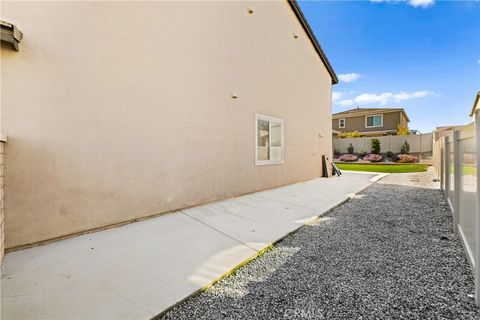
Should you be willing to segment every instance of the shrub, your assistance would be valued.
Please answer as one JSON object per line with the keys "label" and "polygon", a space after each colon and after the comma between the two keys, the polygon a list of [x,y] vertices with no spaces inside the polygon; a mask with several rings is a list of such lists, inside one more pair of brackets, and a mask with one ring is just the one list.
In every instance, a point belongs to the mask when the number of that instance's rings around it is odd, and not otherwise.
{"label": "shrub", "polygon": [[394,157],[394,153],[392,151],[388,151],[386,154],[387,157],[391,159]]}
{"label": "shrub", "polygon": [[348,148],[348,152],[349,154],[353,154],[354,150],[354,148],[351,142]]}
{"label": "shrub", "polygon": [[359,157],[363,158],[364,157],[368,154],[363,150],[362,149],[359,153]]}
{"label": "shrub", "polygon": [[359,132],[357,131],[352,131],[354,132],[349,132],[341,133],[336,136],[339,138],[356,138],[361,136]]}
{"label": "shrub", "polygon": [[380,141],[377,139],[372,139],[371,142],[371,152],[374,154],[379,154],[381,149],[380,148]]}
{"label": "shrub", "polygon": [[378,162],[382,161],[383,157],[382,156],[378,154],[372,154],[374,153],[370,154],[364,157],[363,160],[366,161],[374,162]]}
{"label": "shrub", "polygon": [[334,156],[336,156],[340,155],[340,150],[336,149],[334,149]]}
{"label": "shrub", "polygon": [[358,159],[359,158],[355,155],[351,154],[345,154],[339,157],[340,162],[341,161],[350,162],[357,161]]}
{"label": "shrub", "polygon": [[408,154],[410,150],[410,146],[407,140],[405,140],[401,147],[401,154]]}
{"label": "shrub", "polygon": [[403,154],[399,154],[398,156],[397,154],[396,161],[398,163],[415,163],[419,162],[419,158],[411,155]]}

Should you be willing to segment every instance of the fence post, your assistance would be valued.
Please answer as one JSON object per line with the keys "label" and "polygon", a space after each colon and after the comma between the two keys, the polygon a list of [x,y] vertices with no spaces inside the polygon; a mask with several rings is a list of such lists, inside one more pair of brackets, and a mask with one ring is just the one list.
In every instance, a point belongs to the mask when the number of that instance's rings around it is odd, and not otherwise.
{"label": "fence post", "polygon": [[460,140],[459,142],[460,134],[460,130],[454,130],[453,135],[453,141],[454,163],[454,202],[453,206],[454,228],[455,233],[458,233],[458,229],[460,208],[460,185],[462,174],[462,169],[460,166]]}
{"label": "fence post", "polygon": [[449,138],[450,137],[446,136],[444,142],[445,140],[444,153],[444,162],[445,182],[445,189],[444,191],[446,199],[448,205],[448,192],[450,188],[450,153]]}
{"label": "fence post", "polygon": [[480,115],[479,110],[476,110],[475,115],[475,138],[476,172],[476,201],[475,224],[475,250],[474,254],[475,266],[474,274],[475,284],[475,302],[478,307],[480,307],[480,260],[479,262],[480,254],[480,191],[478,185],[479,180],[480,182]]}
{"label": "fence post", "polygon": [[421,161],[422,157],[422,150],[423,152],[422,147],[422,142],[423,134],[420,133],[420,153],[419,158]]}
{"label": "fence post", "polygon": [[443,192],[444,190],[444,182],[445,184],[444,177],[444,173],[445,169],[444,162],[444,137],[441,137],[440,140],[439,144],[437,146],[439,154],[440,168],[439,174],[440,180],[440,187]]}

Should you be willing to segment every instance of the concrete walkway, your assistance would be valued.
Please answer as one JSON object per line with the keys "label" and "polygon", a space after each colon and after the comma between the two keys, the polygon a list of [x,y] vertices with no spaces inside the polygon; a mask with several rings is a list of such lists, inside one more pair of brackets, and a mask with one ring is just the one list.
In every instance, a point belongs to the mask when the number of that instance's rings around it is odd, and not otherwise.
{"label": "concrete walkway", "polygon": [[148,319],[214,281],[243,262],[256,256],[260,251],[310,220],[344,201],[350,196],[370,185],[381,175],[366,173],[344,173],[341,178],[318,179],[201,206],[124,226],[7,254],[2,268],[1,283],[1,319]]}
{"label": "concrete walkway", "polygon": [[429,166],[426,172],[401,173],[391,174],[380,180],[379,183],[384,184],[391,184],[408,186],[425,188],[434,189],[440,189],[440,182],[436,181],[436,175],[435,170],[433,166]]}

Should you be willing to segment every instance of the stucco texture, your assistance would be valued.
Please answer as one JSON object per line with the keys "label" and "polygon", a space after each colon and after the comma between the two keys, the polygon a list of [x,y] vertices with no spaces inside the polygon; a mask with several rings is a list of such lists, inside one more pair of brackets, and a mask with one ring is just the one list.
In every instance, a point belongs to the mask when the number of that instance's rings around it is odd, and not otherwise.
{"label": "stucco texture", "polygon": [[[1,49],[2,123],[9,140],[5,147],[5,208],[6,247],[10,248],[123,222],[206,202],[314,178],[321,175],[321,154],[331,157],[331,78],[287,2],[243,2],[2,2],[2,18],[18,25],[25,35],[18,52]],[[255,112],[285,120],[285,162],[278,165],[255,166]]]}

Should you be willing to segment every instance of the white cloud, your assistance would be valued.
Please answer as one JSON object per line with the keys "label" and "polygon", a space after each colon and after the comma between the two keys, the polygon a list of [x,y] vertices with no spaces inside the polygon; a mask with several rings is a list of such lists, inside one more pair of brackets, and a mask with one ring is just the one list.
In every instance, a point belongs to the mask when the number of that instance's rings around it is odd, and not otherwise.
{"label": "white cloud", "polygon": [[434,92],[426,91],[417,91],[412,93],[402,92],[398,93],[393,95],[393,99],[397,102],[405,100],[409,100],[415,98],[419,98],[434,94],[432,93]]}
{"label": "white cloud", "polygon": [[435,0],[370,0],[370,2],[377,3],[400,3],[402,2],[406,3],[411,6],[417,8],[417,7],[426,8],[433,6],[435,4]]}
{"label": "white cloud", "polygon": [[385,105],[392,101],[397,102],[405,101],[407,100],[429,96],[434,94],[433,92],[424,90],[425,91],[418,91],[410,93],[406,92],[402,92],[396,93],[385,92],[380,94],[376,94],[364,93],[354,98],[354,102],[359,105],[376,104]]}
{"label": "white cloud", "polygon": [[387,93],[375,94],[370,94],[366,93],[359,95],[354,99],[355,103],[359,104],[368,104],[379,103],[383,105],[387,104],[390,99],[392,98],[393,94],[391,93],[385,92]]}
{"label": "white cloud", "polygon": [[435,4],[435,0],[408,0],[408,3],[410,6],[417,7],[427,8],[432,6]]}
{"label": "white cloud", "polygon": [[342,82],[347,83],[355,81],[363,77],[361,76],[363,75],[356,73],[345,73],[347,74],[342,74],[338,75],[338,79]]}
{"label": "white cloud", "polygon": [[347,100],[342,100],[337,103],[337,105],[344,107],[346,107],[354,105],[354,101],[350,99],[345,99]]}
{"label": "white cloud", "polygon": [[332,92],[332,102],[336,102],[336,101],[340,100],[343,95],[343,93],[339,92],[334,92],[336,91]]}

